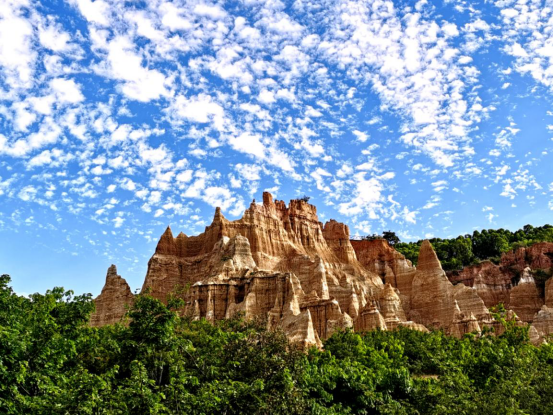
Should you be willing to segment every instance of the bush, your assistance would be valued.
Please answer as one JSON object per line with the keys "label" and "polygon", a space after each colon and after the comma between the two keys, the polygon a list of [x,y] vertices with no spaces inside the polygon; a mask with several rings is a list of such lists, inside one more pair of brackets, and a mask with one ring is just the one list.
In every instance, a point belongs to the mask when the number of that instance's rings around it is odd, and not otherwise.
{"label": "bush", "polygon": [[528,342],[527,329],[507,321],[502,307],[492,311],[507,329],[500,337],[469,335],[461,339],[450,338],[440,331],[425,333],[408,329],[355,333],[351,330],[338,331],[324,342],[324,349],[297,350],[281,331],[267,331],[263,320],[246,321],[239,318],[212,323],[179,316],[175,309],[181,305],[176,299],[168,306],[146,295],[139,296],[128,313],[128,324],[91,328],[86,322],[94,306],[90,295],[76,296],[60,288],[26,298],[16,295],[9,286],[9,276],[0,277],[0,414],[40,413],[127,414],[213,414],[438,414],[453,413],[516,414],[552,414],[552,341],[536,347]]}

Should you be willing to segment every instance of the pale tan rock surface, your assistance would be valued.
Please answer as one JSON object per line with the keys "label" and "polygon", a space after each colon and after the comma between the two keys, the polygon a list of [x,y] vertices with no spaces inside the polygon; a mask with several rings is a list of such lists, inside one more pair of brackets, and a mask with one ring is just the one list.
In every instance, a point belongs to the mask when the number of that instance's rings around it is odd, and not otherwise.
{"label": "pale tan rock surface", "polygon": [[[163,301],[170,295],[180,296],[185,301],[184,314],[213,321],[228,318],[240,313],[246,318],[265,318],[269,329],[281,327],[291,340],[305,346],[318,346],[337,329],[352,327],[357,331],[378,329],[387,330],[404,327],[425,331],[429,328],[443,328],[456,337],[494,324],[480,293],[489,303],[507,297],[524,316],[522,320],[531,321],[542,305],[537,303],[535,294],[524,278],[512,293],[488,265],[464,274],[464,284],[453,285],[447,278],[429,241],[422,243],[417,269],[384,240],[364,241],[350,241],[349,227],[331,219],[324,226],[318,219],[315,206],[301,200],[291,200],[288,206],[282,201],[274,200],[267,191],[263,196],[263,204],[252,203],[240,220],[230,221],[216,208],[212,223],[199,235],[190,237],[182,233],[175,237],[169,227],[164,232],[149,263],[142,290]],[[115,267],[110,267],[103,291],[95,301],[98,308],[90,323],[96,326],[118,322],[125,312],[125,305],[133,303],[133,296],[125,280],[118,276]],[[544,335],[547,312],[537,316],[533,331],[539,337]],[[543,257],[544,247],[533,252],[535,264],[548,265]],[[552,301],[552,280],[546,284],[546,298]],[[522,255],[514,254],[514,264],[520,264]],[[493,271],[486,275],[487,266]],[[465,285],[470,280],[473,288]]]}
{"label": "pale tan rock surface", "polygon": [[448,280],[434,251],[429,241],[425,240],[422,244],[420,250],[417,269],[412,286],[412,295],[410,311],[410,315],[413,320],[428,327],[439,328],[448,326],[452,323],[454,316],[454,304],[452,296],[452,285]]}
{"label": "pale tan rock surface", "polygon": [[253,260],[258,269],[275,272],[292,272],[297,275],[305,292],[310,293],[314,291],[323,299],[333,297],[337,299],[342,309],[349,309],[351,298],[351,285],[355,286],[356,294],[364,297],[371,296],[374,290],[382,285],[378,276],[364,269],[357,261],[349,240],[348,227],[334,222],[327,223],[324,237],[324,228],[317,218],[315,206],[300,200],[292,200],[288,207],[281,201],[274,201],[269,193],[264,193],[264,205],[252,203],[241,219],[232,222],[225,219],[217,208],[212,224],[201,234],[190,238],[181,233],[177,238],[173,238],[169,229],[163,235],[154,255],[150,260],[147,274],[143,288],[150,287],[153,296],[163,299],[172,288],[179,284],[201,281],[217,271],[207,269],[206,264],[216,243],[224,236],[231,238],[240,235],[248,240]]}
{"label": "pale tan rock surface", "polygon": [[512,284],[513,273],[509,272],[503,272],[500,266],[498,266],[489,261],[484,261],[479,264],[466,267],[459,271],[451,271],[447,273],[449,279],[453,284],[462,283],[465,285],[476,289],[477,293],[483,300],[487,307],[492,307],[502,302],[508,308],[510,299],[510,291]]}
{"label": "pale tan rock surface", "polygon": [[117,269],[115,265],[111,265],[108,269],[106,277],[106,281],[101,293],[94,301],[95,305],[95,311],[91,316],[90,325],[97,327],[109,324],[113,324],[121,321],[126,312],[126,307],[134,302],[134,297],[126,280],[117,274]]}
{"label": "pale tan rock surface", "polygon": [[410,319],[429,328],[443,328],[457,336],[462,336],[468,329],[481,331],[480,324],[492,324],[492,318],[484,303],[475,290],[462,284],[453,286],[447,278],[436,255],[429,241],[425,240],[421,246],[418,260],[418,264],[412,287],[412,298],[410,310]]}
{"label": "pale tan rock surface", "polygon": [[384,283],[388,283],[399,290],[399,295],[402,301],[405,312],[409,312],[409,308],[411,297],[412,282],[415,275],[416,269],[403,255],[390,246],[386,240],[382,239],[377,239],[373,240],[355,240],[351,241],[358,260],[365,268],[380,276]]}
{"label": "pale tan rock surface", "polygon": [[[553,334],[553,311],[552,307],[548,307],[547,305],[543,305],[539,311],[534,315],[532,323],[530,329],[530,337],[533,343],[539,343],[543,341],[546,337],[551,337]],[[531,332],[532,330],[537,332],[536,334]]]}
{"label": "pale tan rock surface", "polygon": [[370,302],[361,310],[359,315],[354,322],[354,327],[355,331],[367,331],[379,329],[380,330],[386,330],[387,326],[385,321],[378,308],[375,302]]}
{"label": "pale tan rock surface", "polygon": [[[327,338],[336,328],[352,326],[360,308],[371,299],[379,297],[383,284],[378,276],[361,265],[350,242],[348,226],[332,220],[323,226],[318,220],[315,206],[301,200],[292,200],[287,207],[283,201],[274,201],[270,193],[264,193],[262,206],[253,202],[240,220],[228,221],[217,208],[212,223],[202,234],[191,238],[181,234],[175,239],[169,227],[163,235],[149,264],[143,288],[155,297],[164,300],[168,294],[184,287],[192,287],[186,299],[189,310],[209,319],[220,319],[237,312],[243,312],[247,317],[269,313],[280,289],[279,276],[285,274],[299,286],[295,301],[300,304],[300,314],[285,315],[282,311],[280,318],[288,321],[301,314],[305,326],[314,326],[317,336],[309,341]],[[277,309],[272,311],[272,318],[276,318]]]}
{"label": "pale tan rock surface", "polygon": [[384,288],[379,299],[380,312],[383,317],[387,327],[387,329],[392,330],[398,327],[401,323],[406,322],[406,316],[399,296],[397,290],[393,288],[391,284],[387,283]]}
{"label": "pale tan rock surface", "polygon": [[510,307],[518,316],[522,321],[528,323],[532,322],[535,315],[541,308],[544,303],[529,268],[524,269],[517,285],[510,290]]}

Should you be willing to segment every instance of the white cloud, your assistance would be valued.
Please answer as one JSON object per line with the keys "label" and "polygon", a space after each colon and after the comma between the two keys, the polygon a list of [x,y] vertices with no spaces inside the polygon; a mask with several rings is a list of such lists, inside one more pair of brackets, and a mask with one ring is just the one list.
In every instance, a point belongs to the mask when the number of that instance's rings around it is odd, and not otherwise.
{"label": "white cloud", "polygon": [[502,21],[502,37],[505,43],[504,52],[514,57],[513,68],[517,72],[524,75],[530,75],[539,83],[551,89],[553,72],[552,53],[553,44],[552,39],[552,2],[539,2],[531,0],[505,0],[494,3],[497,7],[501,8],[500,12]]}
{"label": "white cloud", "polygon": [[356,137],[358,141],[363,142],[367,141],[368,137],[369,136],[365,133],[358,130],[354,130],[353,133]]}
{"label": "white cloud", "polygon": [[261,140],[261,136],[258,134],[253,134],[245,132],[237,136],[231,136],[228,140],[232,148],[238,151],[243,153],[252,155],[261,160],[265,159],[265,147],[260,140]]}
{"label": "white cloud", "polygon": [[[404,118],[402,139],[406,144],[420,149],[431,156],[436,163],[445,167],[453,166],[454,162],[463,156],[459,144],[468,142],[468,127],[480,116],[469,109],[468,103],[474,98],[464,96],[467,85],[475,82],[475,70],[463,62],[453,60],[460,52],[447,40],[456,33],[452,25],[442,30],[447,39],[441,38],[441,32],[435,22],[425,20],[416,14],[408,14],[401,21],[392,2],[383,2],[372,6],[357,4],[348,0],[336,2],[331,40],[324,42],[320,47],[332,61],[349,68],[349,73],[372,81],[374,91],[380,96],[383,108],[397,110]],[[368,72],[362,68],[367,65],[374,69]]]}
{"label": "white cloud", "polygon": [[503,190],[500,195],[505,197],[509,197],[510,199],[514,199],[517,194],[517,193],[513,188],[511,185],[512,180],[508,179],[505,182],[503,189]]}
{"label": "white cloud", "polygon": [[209,17],[213,19],[220,19],[224,18],[227,14],[222,8],[218,6],[214,6],[203,4],[197,4],[194,8],[193,13],[200,16]]}
{"label": "white cloud", "polygon": [[187,183],[191,181],[193,175],[193,171],[191,170],[186,170],[182,172],[181,172],[176,175],[176,180],[181,183]]}
{"label": "white cloud", "polygon": [[76,5],[81,13],[89,22],[97,24],[103,26],[109,26],[109,4],[102,0],[97,0],[93,1],[89,0],[70,0],[72,4]]}
{"label": "white cloud", "polygon": [[125,218],[119,217],[115,217],[112,222],[114,223],[114,227],[117,228],[123,227],[122,226],[125,221]]}
{"label": "white cloud", "polygon": [[22,200],[28,202],[26,201],[31,201],[35,199],[37,193],[37,189],[33,186],[32,185],[28,185],[28,186],[23,187],[18,194],[18,197]]}
{"label": "white cloud", "polygon": [[31,158],[27,163],[27,167],[31,169],[33,168],[47,165],[49,167],[59,167],[64,165],[75,157],[70,153],[64,153],[64,151],[60,149],[54,148],[54,149],[41,151],[41,153]]}
{"label": "white cloud", "polygon": [[[373,2],[346,0],[320,3],[316,13],[301,2],[292,7],[276,2],[238,3],[234,7],[206,1],[149,3],[138,9],[125,2],[70,0],[77,13],[67,21],[63,1],[56,17],[28,2],[11,1],[0,7],[0,116],[4,120],[0,148],[10,182],[0,180],[0,191],[9,210],[14,201],[23,206],[20,222],[33,215],[35,224],[56,225],[65,212],[95,219],[95,226],[112,226],[112,237],[156,239],[148,220],[140,231],[135,225],[147,215],[154,223],[176,215],[184,231],[193,234],[203,230],[206,204],[222,207],[229,215],[241,215],[247,200],[260,197],[259,189],[312,194],[319,199],[323,220],[334,212],[346,215],[360,232],[402,226],[404,235],[413,235],[413,224],[419,224],[419,234],[453,231],[446,208],[471,201],[476,176],[487,182],[477,185],[508,198],[543,205],[547,184],[540,170],[550,162],[546,157],[517,153],[521,139],[529,134],[529,123],[502,120],[513,93],[523,100],[508,112],[525,117],[525,91],[534,95],[533,107],[541,110],[537,85],[524,89],[518,75],[535,76],[539,85],[551,84],[551,58],[545,54],[552,38],[546,24],[552,12],[530,0],[504,0],[495,4],[504,10],[492,19],[487,9],[468,11],[467,19],[458,19],[450,1],[438,10],[423,1],[406,8],[388,0]],[[37,203],[51,208],[57,216],[49,223],[28,210]],[[492,69],[485,65],[498,47],[509,56]],[[126,259],[126,243],[112,244],[113,254]],[[488,198],[483,215],[502,212]],[[500,77],[497,82],[483,83],[491,75]],[[436,232],[428,227],[433,220],[439,221]]]}
{"label": "white cloud", "polygon": [[402,211],[401,215],[403,219],[407,222],[414,224],[416,223],[416,215],[419,213],[416,211],[411,211],[405,206]]}
{"label": "white cloud", "polygon": [[97,73],[124,82],[120,85],[122,93],[130,99],[145,102],[158,99],[161,97],[168,97],[172,94],[168,88],[171,84],[171,80],[165,77],[163,73],[155,69],[149,69],[143,66],[142,57],[136,53],[134,44],[126,36],[119,36],[106,44],[105,48],[107,52],[106,60],[96,67]]}
{"label": "white cloud", "polygon": [[80,48],[76,45],[71,43],[71,35],[63,29],[61,25],[52,23],[45,27],[43,26],[39,27],[39,40],[42,46],[54,52],[61,53],[77,52],[80,56],[81,52]]}
{"label": "white cloud", "polygon": [[224,211],[226,211],[232,207],[237,203],[237,198],[232,195],[231,191],[225,187],[217,186],[211,186],[206,188],[203,194],[202,199],[207,203],[213,207],[220,207]]}
{"label": "white cloud", "polygon": [[33,27],[29,20],[24,17],[25,12],[23,7],[19,7],[17,3],[7,2],[0,9],[0,67],[4,68],[3,75],[6,85],[10,85],[14,88],[27,88],[32,86],[32,76],[34,72],[34,64],[37,54],[32,48],[33,32]]}
{"label": "white cloud", "polygon": [[439,193],[446,189],[447,189],[448,182],[444,180],[440,180],[432,183],[433,189],[435,192],[439,192]]}
{"label": "white cloud", "polygon": [[275,96],[273,92],[267,89],[262,89],[259,94],[257,100],[263,104],[272,104],[276,102]]}
{"label": "white cloud", "polygon": [[47,145],[56,143],[62,131],[60,127],[50,118],[46,118],[41,125],[38,131],[28,135],[26,138],[22,138],[16,139],[13,143],[9,144],[5,138],[0,137],[0,154],[3,153],[15,157],[24,157],[34,150],[40,149]]}
{"label": "white cloud", "polygon": [[319,167],[314,171],[310,173],[310,175],[316,182],[316,185],[317,189],[328,193],[332,191],[331,190],[330,187],[325,184],[325,177],[333,177],[330,173],[323,169]]}
{"label": "white cloud", "polygon": [[80,102],[84,100],[84,96],[81,92],[81,88],[75,81],[71,79],[66,79],[58,78],[50,81],[50,86],[56,97],[57,102],[63,102],[75,104]]}
{"label": "white cloud", "polygon": [[234,168],[241,177],[248,181],[256,181],[261,179],[260,173],[262,169],[257,165],[237,163]]}
{"label": "white cloud", "polygon": [[182,95],[178,95],[172,102],[168,109],[169,114],[175,119],[185,119],[192,122],[199,123],[204,123],[213,122],[216,128],[222,128],[224,120],[224,110],[222,106],[215,101],[213,99],[210,95],[204,94],[188,98]]}
{"label": "white cloud", "polygon": [[348,216],[359,215],[365,212],[368,214],[370,219],[378,219],[378,212],[382,206],[383,198],[382,193],[384,190],[384,185],[382,181],[375,177],[366,178],[367,174],[366,172],[362,172],[354,174],[355,185],[350,201],[341,203],[339,205],[339,212]]}

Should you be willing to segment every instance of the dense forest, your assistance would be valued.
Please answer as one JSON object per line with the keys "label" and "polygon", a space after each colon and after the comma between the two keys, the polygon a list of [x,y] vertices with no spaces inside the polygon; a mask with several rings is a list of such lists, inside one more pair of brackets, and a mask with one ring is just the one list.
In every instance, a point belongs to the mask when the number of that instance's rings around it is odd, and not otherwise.
{"label": "dense forest", "polygon": [[[443,268],[447,270],[456,270],[468,265],[474,264],[487,259],[498,264],[501,254],[516,248],[528,246],[538,242],[553,242],[553,227],[549,224],[538,227],[527,225],[515,232],[503,229],[493,229],[478,231],[451,239],[432,238],[430,241],[435,250]],[[415,242],[401,242],[394,232],[386,231],[381,235],[369,235],[363,238],[368,240],[377,239],[385,239],[416,266],[422,240]]]}
{"label": "dense forest", "polygon": [[426,333],[405,329],[390,332],[376,331],[360,334],[349,331],[339,331],[324,342],[324,349],[299,350],[289,343],[281,331],[266,331],[264,321],[245,321],[237,318],[212,324],[204,320],[196,321],[178,314],[179,301],[170,299],[166,305],[146,295],[139,295],[127,314],[125,323],[94,329],[87,324],[94,305],[90,295],[77,296],[60,288],[27,297],[18,296],[11,288],[9,275],[0,276],[0,414],[447,414],[552,414],[552,341],[536,347],[529,343],[527,330],[506,319],[501,306],[493,314],[506,328],[506,333],[496,337],[489,332],[467,335],[461,339],[450,338],[439,331]]}

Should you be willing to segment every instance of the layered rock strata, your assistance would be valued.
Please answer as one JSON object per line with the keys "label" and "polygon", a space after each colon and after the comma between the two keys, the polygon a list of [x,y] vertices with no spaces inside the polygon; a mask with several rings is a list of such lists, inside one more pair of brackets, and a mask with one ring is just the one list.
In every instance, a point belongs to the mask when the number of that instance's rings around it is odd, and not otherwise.
{"label": "layered rock strata", "polygon": [[532,322],[535,315],[541,308],[545,301],[541,297],[535,281],[531,274],[530,268],[525,268],[517,285],[510,290],[509,306],[518,316],[523,322]]}
{"label": "layered rock strata", "polygon": [[117,274],[117,269],[115,265],[111,265],[108,269],[106,277],[106,281],[100,295],[94,300],[95,304],[95,311],[91,317],[90,324],[93,326],[101,326],[120,322],[126,311],[126,307],[134,302],[134,297],[128,284],[121,276]]}
{"label": "layered rock strata", "polygon": [[382,239],[376,239],[374,240],[352,240],[351,242],[359,262],[367,269],[380,276],[384,283],[388,283],[399,290],[399,294],[406,312],[409,312],[409,308],[411,297],[412,282],[416,272],[416,267],[400,253],[390,246],[386,240]]}
{"label": "layered rock strata", "polygon": [[[552,261],[553,243],[541,242],[528,247],[521,247],[506,253],[502,255],[499,266],[487,261],[467,267],[462,270],[448,273],[449,280],[455,284],[460,283],[475,289],[488,308],[501,303],[509,310],[517,315],[518,321],[531,324],[529,333],[533,342],[539,343],[546,337],[552,335],[552,277],[547,280],[543,286],[536,281],[535,274],[552,275]],[[500,327],[495,327],[496,331],[502,331]]]}
{"label": "layered rock strata", "polygon": [[[448,279],[430,243],[426,240],[422,243],[418,259],[418,264],[412,285],[412,293],[410,311],[410,317],[416,322],[432,328],[443,328],[455,335],[461,335],[465,331],[459,329],[459,323],[465,318],[486,325],[492,324],[493,320],[485,304],[474,289],[461,285],[454,286]],[[477,330],[477,324],[472,326]]]}
{"label": "layered rock strata", "polygon": [[189,237],[181,232],[176,238],[169,227],[164,232],[150,261],[142,290],[163,301],[171,294],[182,296],[186,303],[185,312],[195,317],[215,320],[241,313],[247,318],[259,316],[267,318],[269,327],[280,325],[291,338],[301,343],[317,345],[339,328],[352,327],[362,309],[370,302],[383,302],[388,308],[387,319],[396,324],[407,323],[398,294],[392,301],[390,293],[386,293],[380,277],[359,263],[350,241],[349,230],[346,225],[333,221],[322,224],[318,219],[315,206],[301,200],[291,200],[288,206],[282,201],[274,200],[270,193],[264,193],[262,204],[252,203],[240,220],[228,221],[218,208],[211,223],[201,235]]}
{"label": "layered rock strata", "polygon": [[[552,265],[553,243],[541,242],[528,247],[521,247],[503,254],[498,266],[489,261],[484,261],[476,265],[466,267],[462,270],[448,272],[447,276],[452,283],[456,284],[460,283],[475,288],[487,307],[491,307],[501,303],[508,307],[522,308],[526,306],[527,297],[519,304],[519,296],[514,297],[516,302],[512,304],[511,290],[521,283],[526,284],[530,282],[537,283],[533,277],[533,272],[552,273]],[[537,297],[532,300],[533,303],[545,303],[546,298],[552,291],[551,287],[544,287],[546,289],[537,291]],[[521,280],[528,267],[528,274]]]}
{"label": "layered rock strata", "polygon": [[[164,232],[149,263],[142,290],[163,301],[170,295],[180,296],[186,302],[182,312],[194,318],[204,318],[213,321],[231,317],[239,313],[246,318],[265,318],[269,328],[281,327],[292,341],[308,346],[318,345],[339,328],[352,327],[357,331],[377,329],[390,330],[403,326],[419,330],[443,328],[452,335],[459,336],[495,325],[487,308],[488,303],[511,302],[524,321],[534,321],[533,332],[539,340],[548,334],[547,324],[552,315],[552,280],[546,283],[545,298],[550,301],[550,309],[537,301],[531,274],[523,268],[517,289],[512,289],[513,281],[508,282],[493,264],[487,263],[455,276],[461,284],[453,285],[446,276],[433,249],[427,240],[422,244],[417,268],[383,240],[365,241],[351,241],[348,226],[332,220],[323,225],[318,219],[315,206],[301,200],[293,200],[287,205],[264,192],[262,204],[252,203],[240,220],[230,221],[216,208],[212,223],[199,235],[190,237],[181,232],[176,238],[169,227]],[[105,287],[96,301],[97,310],[90,323],[96,326],[118,322],[125,313],[125,304],[132,304],[133,296],[128,286],[112,266],[108,271]],[[532,262],[545,267],[549,263],[539,255],[547,248],[533,250]],[[521,265],[522,255],[517,253],[510,260],[513,267]]]}

